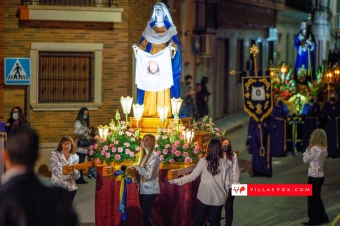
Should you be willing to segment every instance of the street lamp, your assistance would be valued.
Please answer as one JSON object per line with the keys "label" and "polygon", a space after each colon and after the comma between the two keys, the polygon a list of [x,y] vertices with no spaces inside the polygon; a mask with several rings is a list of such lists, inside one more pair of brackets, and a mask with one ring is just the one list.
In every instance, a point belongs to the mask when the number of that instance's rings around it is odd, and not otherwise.
{"label": "street lamp", "polygon": [[134,104],[133,105],[133,109],[134,117],[136,121],[136,126],[138,129],[138,124],[139,120],[141,120],[144,110],[144,105]]}
{"label": "street lamp", "polygon": [[127,115],[130,113],[133,100],[133,98],[129,97],[130,96],[124,97],[122,96],[120,100],[121,101],[121,105],[123,110],[123,114],[124,112],[126,116],[126,122],[127,120]]}
{"label": "street lamp", "polygon": [[333,71],[331,69],[330,65],[329,65],[326,70],[325,70],[323,75],[325,83],[328,84],[327,91],[328,89],[328,96],[330,91],[331,87],[330,89],[330,84],[334,82]]}

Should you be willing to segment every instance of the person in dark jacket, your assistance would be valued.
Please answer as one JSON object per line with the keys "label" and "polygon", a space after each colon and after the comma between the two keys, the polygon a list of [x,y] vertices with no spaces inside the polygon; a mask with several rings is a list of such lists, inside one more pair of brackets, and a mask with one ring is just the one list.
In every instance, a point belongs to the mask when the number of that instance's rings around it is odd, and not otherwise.
{"label": "person in dark jacket", "polygon": [[47,226],[78,225],[78,219],[71,202],[65,189],[53,186],[47,182],[43,183],[34,172],[34,165],[38,158],[38,152],[39,138],[37,133],[31,128],[26,127],[12,131],[11,135],[8,139],[7,146],[2,155],[6,167],[6,171],[1,178],[0,195],[0,226],[16,225],[37,226]]}

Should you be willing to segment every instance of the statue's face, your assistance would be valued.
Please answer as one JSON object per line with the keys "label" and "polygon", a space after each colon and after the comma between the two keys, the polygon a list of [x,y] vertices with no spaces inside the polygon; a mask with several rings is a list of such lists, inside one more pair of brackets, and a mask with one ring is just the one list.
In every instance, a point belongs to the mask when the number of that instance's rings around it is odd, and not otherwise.
{"label": "statue's face", "polygon": [[156,5],[155,7],[155,11],[156,17],[163,18],[164,17],[164,13],[163,8],[161,5]]}

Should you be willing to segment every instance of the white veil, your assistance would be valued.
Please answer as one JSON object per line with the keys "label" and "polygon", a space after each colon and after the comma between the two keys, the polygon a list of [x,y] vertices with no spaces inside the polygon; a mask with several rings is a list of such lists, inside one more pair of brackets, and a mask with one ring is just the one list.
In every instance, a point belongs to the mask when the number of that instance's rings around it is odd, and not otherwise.
{"label": "white veil", "polygon": [[163,9],[164,13],[164,20],[168,20],[166,21],[170,22],[171,25],[173,25],[173,21],[171,16],[168,10],[168,9],[164,3],[158,2],[160,3],[156,3],[154,6],[153,14],[152,15],[150,19],[150,22],[157,20],[156,19],[155,7],[158,5],[161,5]]}

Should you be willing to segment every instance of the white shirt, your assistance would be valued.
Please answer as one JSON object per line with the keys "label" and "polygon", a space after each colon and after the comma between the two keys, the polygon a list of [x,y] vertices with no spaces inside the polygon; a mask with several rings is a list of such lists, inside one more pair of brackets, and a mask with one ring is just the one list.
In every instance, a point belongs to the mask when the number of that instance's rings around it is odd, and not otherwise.
{"label": "white shirt", "polygon": [[307,148],[305,152],[301,155],[303,155],[303,162],[305,163],[309,163],[308,174],[308,176],[317,178],[322,177],[324,177],[324,163],[328,153],[326,148],[321,148],[318,146],[314,146],[309,149]]}
{"label": "white shirt", "polygon": [[[159,157],[155,151],[153,151],[148,160],[146,164],[146,168],[144,168],[140,167],[139,173],[142,177],[141,178],[139,187],[140,189],[140,194],[159,194],[160,192],[159,179],[159,171],[160,161]],[[144,177],[145,181],[143,179]],[[144,159],[142,162],[143,163]]]}
{"label": "white shirt", "polygon": [[203,203],[207,205],[217,206],[224,205],[227,198],[229,187],[229,177],[228,164],[226,160],[220,157],[219,163],[219,167],[217,168],[221,171],[219,173],[213,176],[207,169],[208,164],[205,158],[201,158],[192,173],[184,177],[174,180],[174,184],[178,185],[182,185],[195,180],[199,176],[201,176],[201,180],[198,191],[197,198]]}
{"label": "white shirt", "polygon": [[225,156],[224,158],[227,160],[228,165],[229,175],[230,183],[229,188],[232,188],[232,184],[237,184],[241,183],[239,181],[240,173],[238,161],[237,155],[234,151],[233,154],[233,160],[231,161],[226,159],[227,157]]}
{"label": "white shirt", "polygon": [[[77,189],[76,183],[75,180],[80,178],[80,174],[78,170],[74,170],[74,173],[69,175],[63,175],[62,172],[62,166],[76,164],[80,163],[79,162],[79,156],[76,154],[70,154],[70,155],[67,161],[65,157],[66,156],[58,151],[52,151],[51,154],[50,162],[52,173],[51,179],[51,183],[54,184],[53,179],[54,177],[59,179],[68,191],[72,191]],[[58,186],[62,186],[60,185],[55,185]]]}

